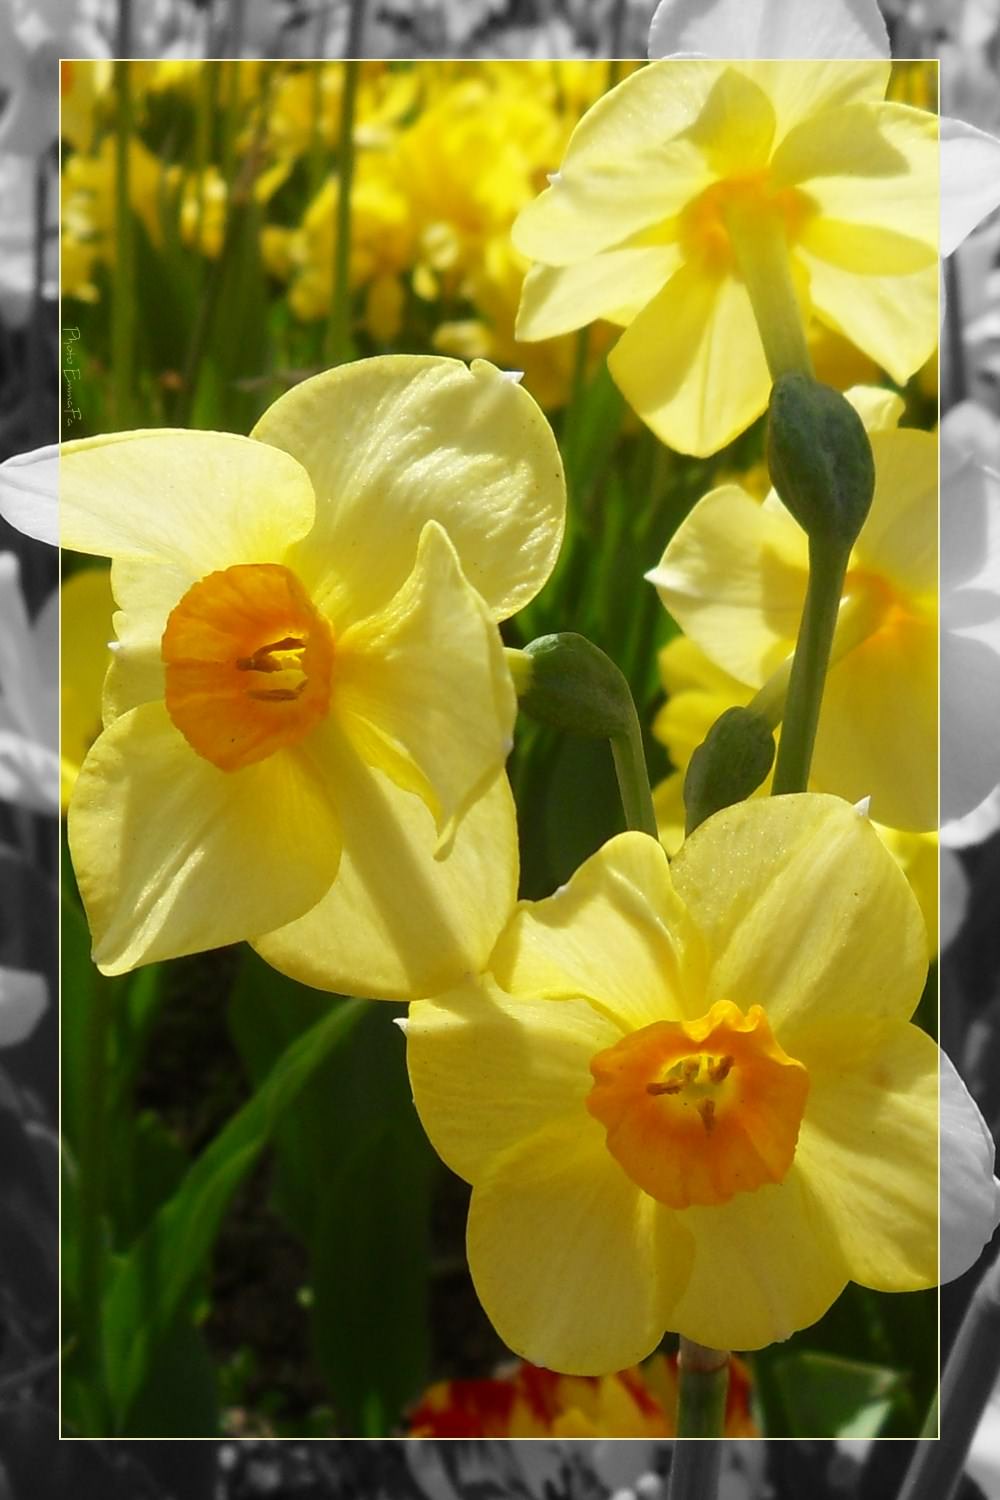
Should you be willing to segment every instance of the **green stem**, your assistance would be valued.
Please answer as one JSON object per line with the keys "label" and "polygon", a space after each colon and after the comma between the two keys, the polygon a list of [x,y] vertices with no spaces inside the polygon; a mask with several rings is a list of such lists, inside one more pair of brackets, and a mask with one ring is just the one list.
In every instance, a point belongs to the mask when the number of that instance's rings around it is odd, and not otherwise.
{"label": "green stem", "polygon": [[1000,1371],[1000,1256],[988,1267],[974,1293],[945,1366],[940,1387],[940,1421],[935,1426],[933,1409],[921,1436],[941,1435],[937,1441],[923,1441],[918,1445],[898,1500],[948,1500],[957,1490],[971,1443]]}
{"label": "green stem", "polygon": [[786,696],[782,733],[778,751],[772,790],[773,795],[806,791],[822,700],[850,550],[835,548],[829,540],[817,542],[811,539],[809,545],[809,582]]}
{"label": "green stem", "polygon": [[115,219],[116,241],[111,330],[115,424],[120,430],[129,427],[133,394],[134,319],[135,311],[132,225],[129,183],[129,153],[132,119],[129,61],[119,60],[114,65],[116,104],[116,134]]}
{"label": "green stem", "polygon": [[792,275],[785,229],[779,215],[762,213],[757,205],[745,205],[736,200],[726,211],[725,220],[740,272],[750,298],[772,380],[794,371],[812,376],[812,363]]}
{"label": "green stem", "polygon": [[[678,1369],[679,1386],[677,1424],[678,1439],[718,1439],[723,1435],[728,1384],[729,1356],[727,1352],[708,1348],[681,1337]],[[712,1500],[717,1493],[722,1457],[722,1444],[717,1441],[678,1441],[675,1445],[669,1485],[669,1500]]]}
{"label": "green stem", "polygon": [[[360,62],[350,56],[344,63],[344,82],[340,116],[338,189],[334,241],[333,284],[325,353],[330,365],[340,364],[350,356],[350,290],[349,283],[351,236],[351,201],[354,166],[354,122]],[[355,0],[351,18],[360,7]]]}
{"label": "green stem", "polygon": [[611,746],[618,785],[627,828],[649,834],[655,839],[659,837],[640,725],[633,701],[629,695],[629,719],[624,732],[611,737]]}

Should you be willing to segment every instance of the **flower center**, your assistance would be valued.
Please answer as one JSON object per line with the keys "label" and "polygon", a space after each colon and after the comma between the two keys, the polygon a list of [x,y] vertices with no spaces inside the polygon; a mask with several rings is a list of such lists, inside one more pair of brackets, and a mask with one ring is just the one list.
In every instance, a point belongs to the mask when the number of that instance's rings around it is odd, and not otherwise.
{"label": "flower center", "polygon": [[700,266],[703,270],[720,275],[733,272],[739,264],[734,239],[780,229],[789,245],[797,238],[814,209],[812,201],[797,188],[774,188],[768,168],[761,168],[727,178],[711,185],[687,205],[681,214],[678,227],[681,247],[686,259]]}
{"label": "flower center", "polygon": [[745,1014],[729,1001],[718,1001],[705,1016],[691,1023],[659,1021],[626,1036],[590,1061],[594,1084],[586,1101],[589,1112],[605,1126],[607,1148],[638,1187],[671,1208],[721,1204],[740,1192],[781,1181],[791,1166],[809,1085],[806,1068],[784,1052],[772,1036],[764,1011],[756,1005]]}
{"label": "flower center", "polygon": [[234,771],[265,759],[279,749],[299,742],[329,711],[334,648],[330,630],[293,574],[278,564],[244,564],[210,574],[193,585],[170,614],[160,645],[165,669],[165,703],[171,719],[195,751],[223,771]]}

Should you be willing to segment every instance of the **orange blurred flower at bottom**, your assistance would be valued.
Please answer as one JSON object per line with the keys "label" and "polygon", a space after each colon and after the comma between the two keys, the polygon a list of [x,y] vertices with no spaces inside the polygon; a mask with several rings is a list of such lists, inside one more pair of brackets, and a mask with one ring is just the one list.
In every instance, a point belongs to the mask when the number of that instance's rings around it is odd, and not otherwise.
{"label": "orange blurred flower at bottom", "polygon": [[[642,1365],[601,1377],[564,1376],[525,1362],[515,1362],[493,1378],[444,1381],[431,1385],[409,1415],[409,1436],[441,1438],[587,1438],[591,1437],[664,1438],[676,1436],[677,1355],[656,1354]],[[751,1376],[745,1363],[735,1356],[731,1359],[724,1436],[728,1438],[760,1436],[750,1411]]]}

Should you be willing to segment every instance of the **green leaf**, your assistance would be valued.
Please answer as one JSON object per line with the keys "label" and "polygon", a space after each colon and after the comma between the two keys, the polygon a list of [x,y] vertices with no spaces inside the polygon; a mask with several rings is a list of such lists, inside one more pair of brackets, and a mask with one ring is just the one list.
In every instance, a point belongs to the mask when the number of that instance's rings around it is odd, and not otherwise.
{"label": "green leaf", "polygon": [[103,1318],[110,1399],[118,1433],[127,1427],[130,1407],[145,1381],[161,1345],[193,1294],[232,1194],[248,1172],[286,1110],[326,1058],[349,1035],[365,1010],[364,1001],[333,1002],[327,1015],[300,1038],[280,1058],[261,1087],[192,1165],[177,1193],[159,1211],[149,1227],[118,1264],[104,1300]]}
{"label": "green leaf", "polygon": [[878,1435],[903,1389],[904,1382],[899,1372],[893,1369],[837,1357],[813,1351],[803,1351],[774,1361],[774,1375],[788,1416],[791,1435],[803,1438],[874,1438]]}
{"label": "green leaf", "polygon": [[[276,1130],[275,1204],[310,1250],[312,1295],[311,1322],[316,1352],[344,1431],[353,1436],[380,1436],[391,1430],[404,1406],[424,1384],[428,1349],[427,1266],[431,1179],[435,1161],[415,1114],[405,1068],[404,1041],[393,1021],[404,1008],[380,1002],[370,1006],[348,1045],[333,1055],[303,1090]],[[253,1076],[260,1076],[292,1027],[300,1027],[323,997],[276,975],[249,952],[233,994],[230,1025]]]}

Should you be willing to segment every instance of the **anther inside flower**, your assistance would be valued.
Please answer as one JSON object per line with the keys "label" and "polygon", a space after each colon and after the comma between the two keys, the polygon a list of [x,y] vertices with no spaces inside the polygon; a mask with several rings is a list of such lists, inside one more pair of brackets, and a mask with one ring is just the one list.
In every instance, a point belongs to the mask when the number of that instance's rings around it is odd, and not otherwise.
{"label": "anther inside flower", "polygon": [[806,1067],[785,1053],[774,1039],[762,1008],[754,1005],[745,1016],[733,1002],[719,1001],[694,1023],[659,1021],[630,1034],[593,1058],[590,1067],[595,1082],[587,1101],[587,1110],[607,1128],[607,1147],[635,1184],[671,1208],[724,1203],[735,1195],[783,1179],[791,1164],[809,1085]]}
{"label": "anther inside flower", "polygon": [[191,587],[170,614],[160,645],[165,668],[165,705],[172,720],[195,751],[223,771],[234,771],[271,756],[280,748],[298,743],[329,712],[334,641],[329,627],[289,568],[276,564],[242,564],[209,574]]}

